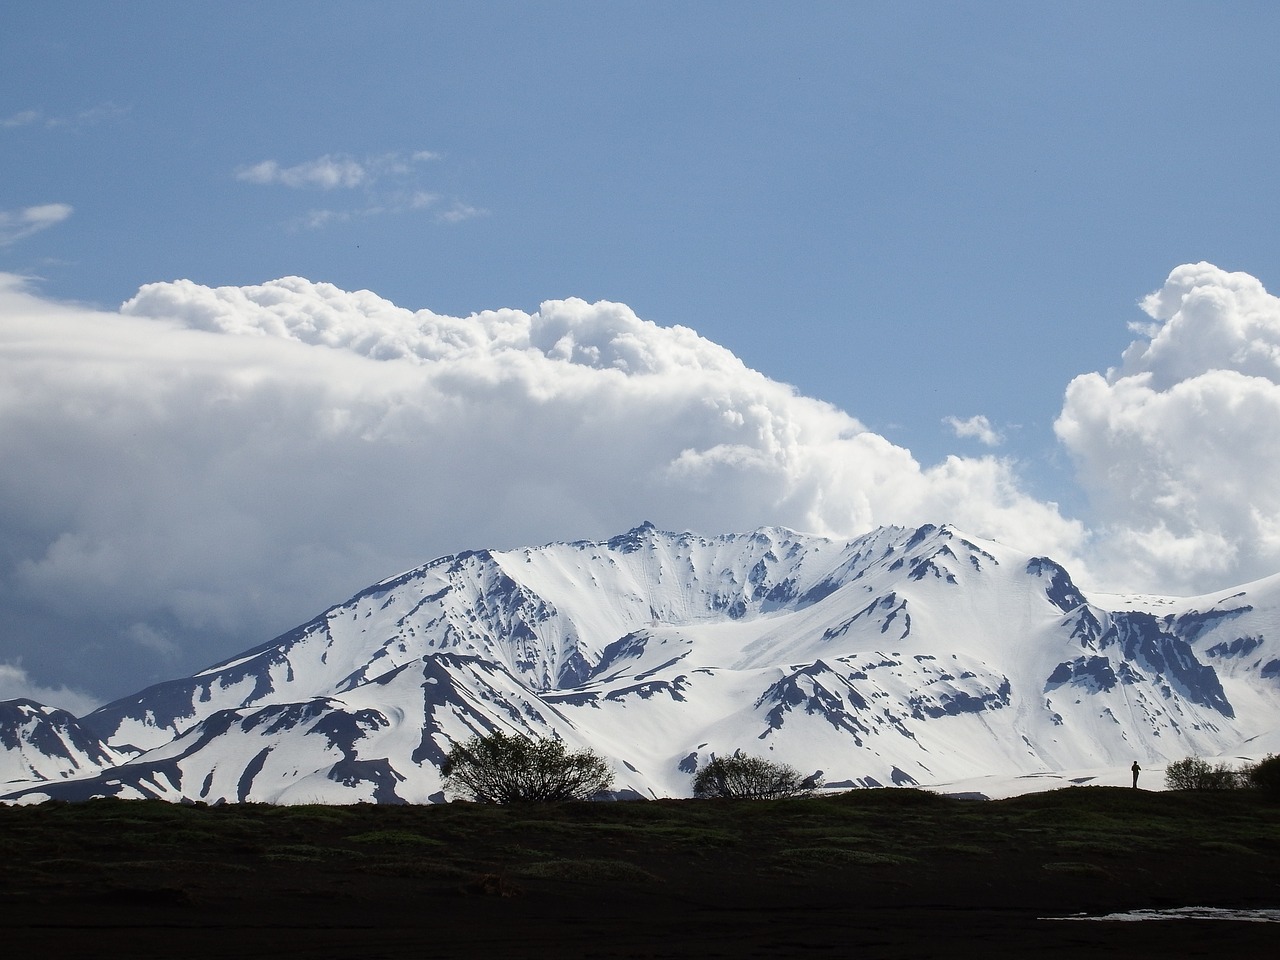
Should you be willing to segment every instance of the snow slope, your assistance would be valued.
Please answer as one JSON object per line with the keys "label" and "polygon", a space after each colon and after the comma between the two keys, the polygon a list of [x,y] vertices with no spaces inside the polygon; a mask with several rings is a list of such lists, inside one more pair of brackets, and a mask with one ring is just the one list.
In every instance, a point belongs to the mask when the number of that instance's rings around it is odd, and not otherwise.
{"label": "snow slope", "polygon": [[775,528],[713,538],[661,532],[647,524],[611,540],[449,556],[380,583],[277,639],[190,677],[165,682],[97,710],[80,722],[114,750],[141,756],[69,782],[28,784],[9,793],[17,801],[104,795],[283,802],[421,802],[444,799],[437,767],[453,741],[499,728],[591,747],[613,761],[619,795],[687,796],[696,765],[738,748],[823,775],[830,785],[933,784],[1087,769],[1125,769],[1135,759],[1152,768],[1187,755],[1220,756],[1265,742],[1280,726],[1280,576],[1199,599],[1084,597],[1059,564],[945,527],[883,528],[846,543]]}
{"label": "snow slope", "polygon": [[66,711],[48,707],[25,698],[0,702],[0,792],[24,782],[82,778],[128,760],[134,751],[113,749],[79,724],[76,718]]}

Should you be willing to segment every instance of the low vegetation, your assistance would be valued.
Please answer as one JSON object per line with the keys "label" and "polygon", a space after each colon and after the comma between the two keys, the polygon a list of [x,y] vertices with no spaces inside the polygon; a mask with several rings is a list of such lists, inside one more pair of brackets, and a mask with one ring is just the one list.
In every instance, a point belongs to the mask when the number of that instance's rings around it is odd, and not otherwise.
{"label": "low vegetation", "polygon": [[891,788],[740,804],[677,800],[600,803],[486,804],[462,803],[417,806],[283,807],[254,804],[212,806],[114,800],[0,807],[0,849],[7,865],[0,879],[0,898],[60,896],[81,886],[98,892],[206,898],[230,889],[245,897],[286,887],[300,891],[341,889],[355,875],[456,893],[498,891],[505,897],[540,883],[668,885],[734,882],[738,876],[839,885],[934,883],[938,877],[992,869],[1025,871],[1029,883],[1041,877],[1113,877],[1116,883],[1150,884],[1150,878],[1191,870],[1209,857],[1218,869],[1236,860],[1254,876],[1280,876],[1280,825],[1275,806],[1261,790],[1166,793],[1102,787],[1079,787],[999,801],[961,801],[920,790]]}
{"label": "low vegetation", "polygon": [[[487,955],[561,958],[599,954],[602,944],[628,956],[870,955],[858,947],[886,942],[885,918],[893,918],[897,948],[875,956],[918,956],[920,943],[941,943],[962,956],[1013,943],[1026,955],[1068,956],[1030,948],[1027,932],[1051,926],[1033,918],[1166,903],[1273,906],[1280,880],[1280,816],[1260,790],[1158,792],[1108,787],[1077,787],[1001,801],[963,801],[920,790],[885,788],[811,797],[744,802],[691,800],[280,807],[259,804],[173,805],[155,800],[0,806],[0,903],[9,955],[92,956],[122,952],[132,956],[452,956]],[[1225,955],[1270,956],[1265,938],[1225,950]],[[1177,950],[1137,951],[1126,940],[1115,956],[1178,956]],[[1070,955],[1107,956],[1072,940]],[[964,939],[966,918],[982,917],[974,938]]]}
{"label": "low vegetation", "polygon": [[1273,907],[1280,884],[1280,808],[1259,790],[1161,792],[1109,787],[1076,787],[1001,801],[968,802],[920,790],[885,788],[795,799],[711,802],[699,800],[278,807],[260,804],[202,805],[116,800],[0,807],[0,914],[5,917],[5,945],[12,956],[346,956],[395,958],[484,955],[558,958],[597,955],[603,945],[626,956],[916,956],[924,942],[960,955],[1013,953],[1035,956],[1270,956],[1275,941],[1265,924],[1216,924],[1257,933],[1215,932],[1211,943],[1168,930],[1159,949],[1135,949],[1134,930],[1089,932],[1035,918],[1159,905],[1212,904]]}
{"label": "low vegetation", "polygon": [[782,799],[811,795],[822,783],[815,778],[804,778],[791,766],[736,752],[729,757],[714,757],[695,772],[693,784],[694,795],[699,798]]}
{"label": "low vegetation", "polygon": [[1249,784],[1256,789],[1273,798],[1280,798],[1280,757],[1268,754],[1265,758],[1248,769]]}
{"label": "low vegetation", "polygon": [[1166,767],[1165,780],[1166,787],[1171,790],[1223,790],[1234,789],[1249,785],[1246,771],[1236,769],[1225,763],[1214,765],[1198,757],[1188,757],[1182,760],[1172,762]]}
{"label": "low vegetation", "polygon": [[609,789],[613,776],[608,761],[588,749],[571,753],[559,739],[532,738],[495,731],[487,736],[477,736],[454,746],[441,769],[445,788],[455,796],[483,803],[543,803],[590,799]]}
{"label": "low vegetation", "polygon": [[1211,764],[1199,757],[1190,757],[1170,763],[1166,769],[1165,782],[1168,790],[1219,790],[1256,789],[1273,796],[1280,795],[1280,758],[1270,755],[1255,764],[1246,763],[1237,768],[1225,763]]}

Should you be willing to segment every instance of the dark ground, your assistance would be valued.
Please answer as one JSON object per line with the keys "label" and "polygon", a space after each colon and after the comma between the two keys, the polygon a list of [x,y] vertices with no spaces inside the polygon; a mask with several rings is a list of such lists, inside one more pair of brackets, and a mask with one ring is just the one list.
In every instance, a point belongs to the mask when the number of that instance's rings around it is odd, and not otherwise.
{"label": "dark ground", "polygon": [[460,804],[426,807],[206,807],[118,801],[0,808],[0,932],[5,954],[58,957],[501,958],[512,957],[1118,957],[1277,956],[1280,924],[1188,920],[1134,923],[1061,921],[1041,918],[1134,909],[1191,906],[1280,909],[1280,806],[1249,791],[1165,795],[1107,788],[1076,788],[998,802],[963,802],[909,790],[860,791],[836,797],[778,802],[675,801],[511,807]]}

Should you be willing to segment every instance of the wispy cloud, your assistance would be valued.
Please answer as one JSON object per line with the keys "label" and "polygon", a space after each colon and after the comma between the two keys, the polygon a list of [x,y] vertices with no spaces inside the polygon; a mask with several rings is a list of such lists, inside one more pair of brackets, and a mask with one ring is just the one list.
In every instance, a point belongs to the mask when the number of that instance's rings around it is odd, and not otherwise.
{"label": "wispy cloud", "polygon": [[61,685],[55,686],[41,685],[30,677],[20,662],[16,663],[0,662],[0,701],[15,699],[30,699],[40,703],[65,709],[77,716],[82,716],[100,705],[100,700],[88,694]]}
{"label": "wispy cloud", "polygon": [[487,215],[488,211],[461,202],[455,201],[449,208],[436,214],[436,221],[447,223],[458,223],[478,217]]}
{"label": "wispy cloud", "polygon": [[73,209],[70,205],[62,203],[54,203],[27,207],[17,211],[0,211],[0,246],[7,246],[59,223],[71,216]]}
{"label": "wispy cloud", "polygon": [[990,447],[999,446],[1003,441],[1003,436],[992,427],[987,417],[983,415],[976,415],[966,419],[962,419],[952,416],[945,417],[943,422],[950,426],[957,437],[975,439],[984,445]]}
{"label": "wispy cloud", "polygon": [[0,128],[7,129],[29,126],[38,122],[40,118],[40,112],[35,110],[25,110],[10,116],[0,121]]}
{"label": "wispy cloud", "polygon": [[36,109],[29,109],[18,112],[0,120],[0,129],[12,129],[24,127],[42,127],[48,129],[77,129],[112,121],[120,118],[129,112],[129,108],[110,102],[106,102],[69,115],[46,115],[43,111]]}
{"label": "wispy cloud", "polygon": [[485,215],[487,211],[456,199],[446,201],[441,195],[421,186],[422,166],[442,159],[441,153],[420,150],[409,152],[392,152],[360,158],[344,154],[331,154],[290,165],[269,159],[237,168],[234,175],[237,180],[260,185],[325,191],[362,190],[365,200],[364,204],[344,207],[313,209],[287,222],[289,229],[317,229],[330,225],[378,216],[432,210],[437,223],[457,223]]}
{"label": "wispy cloud", "polygon": [[289,222],[288,226],[291,230],[304,229],[320,229],[332,223],[339,223],[348,222],[355,218],[355,214],[351,211],[339,211],[328,209],[316,209],[307,212],[304,216],[299,217]]}
{"label": "wispy cloud", "polygon": [[352,188],[368,182],[370,176],[365,166],[352,158],[327,155],[318,159],[287,167],[281,166],[276,160],[269,160],[237,169],[236,179],[257,184],[278,184],[293,188],[314,187],[327,190],[338,188]]}
{"label": "wispy cloud", "polygon": [[235,174],[238,180],[265,185],[275,184],[293,188],[316,188],[327,190],[339,188],[370,187],[387,180],[402,181],[416,175],[419,165],[440,159],[440,155],[430,151],[416,151],[411,153],[393,152],[362,158],[341,154],[327,154],[319,158],[287,166],[271,159],[238,168]]}
{"label": "wispy cloud", "polygon": [[410,213],[433,209],[438,209],[434,217],[437,222],[454,223],[488,213],[455,201],[448,209],[438,210],[442,199],[440,195],[424,190],[414,190],[400,193],[390,193],[364,207],[343,209],[322,208],[309,210],[306,214],[288,222],[289,229],[319,229],[334,223],[345,223],[387,215]]}

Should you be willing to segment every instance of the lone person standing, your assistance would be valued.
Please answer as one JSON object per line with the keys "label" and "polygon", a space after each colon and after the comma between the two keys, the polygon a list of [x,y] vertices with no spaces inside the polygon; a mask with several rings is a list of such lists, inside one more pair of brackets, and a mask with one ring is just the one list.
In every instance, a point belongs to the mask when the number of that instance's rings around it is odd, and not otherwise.
{"label": "lone person standing", "polygon": [[1139,775],[1141,768],[1135,759],[1131,767],[1132,777],[1132,784],[1133,788],[1137,789]]}

